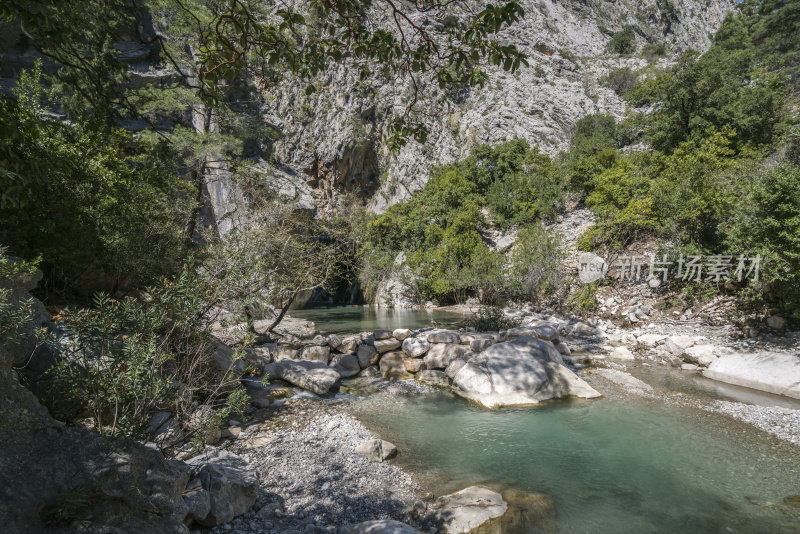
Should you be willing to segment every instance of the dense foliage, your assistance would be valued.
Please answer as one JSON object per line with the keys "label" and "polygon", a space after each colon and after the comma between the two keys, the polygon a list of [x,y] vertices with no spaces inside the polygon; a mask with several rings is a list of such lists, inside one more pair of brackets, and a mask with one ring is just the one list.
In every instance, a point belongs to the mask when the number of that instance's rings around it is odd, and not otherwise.
{"label": "dense foliage", "polygon": [[[420,297],[443,302],[462,301],[473,295],[487,302],[507,297],[519,297],[527,292],[529,297],[539,298],[547,282],[547,276],[533,276],[522,283],[523,273],[509,274],[508,257],[489,248],[483,235],[491,226],[501,229],[538,224],[540,220],[551,221],[562,208],[564,199],[559,168],[549,157],[520,139],[495,147],[481,146],[463,161],[435,169],[425,187],[409,201],[393,206],[384,214],[375,218],[368,223],[365,255],[372,261],[364,276],[367,288],[372,288],[393,269],[398,250],[403,252],[416,281],[416,288]],[[537,247],[558,248],[540,232],[519,230],[527,254]]]}
{"label": "dense foliage", "polygon": [[28,258],[40,256],[50,289],[66,290],[68,295],[88,289],[115,289],[120,283],[143,284],[162,274],[176,271],[183,253],[181,236],[194,197],[188,184],[180,179],[163,145],[144,141],[122,131],[100,132],[87,123],[64,124],[48,119],[43,108],[44,97],[38,69],[21,75],[15,98],[0,96],[0,209],[0,241],[12,245],[13,254]]}
{"label": "dense foliage", "polygon": [[[673,251],[723,255],[760,254],[766,260],[760,283],[738,289],[792,310],[799,304],[797,260],[800,250],[797,228],[800,205],[797,193],[799,184],[797,93],[798,66],[797,37],[800,27],[800,6],[795,2],[742,2],[737,14],[729,14],[715,37],[712,47],[703,55],[688,51],[671,70],[640,82],[628,95],[634,104],[654,104],[654,112],[636,115],[617,125],[592,118],[588,134],[580,128],[568,158],[570,184],[587,192],[586,202],[600,218],[598,224],[581,239],[585,248],[618,249],[642,238],[655,237],[671,245]],[[637,131],[655,150],[623,153],[614,149],[630,141],[630,131]]]}

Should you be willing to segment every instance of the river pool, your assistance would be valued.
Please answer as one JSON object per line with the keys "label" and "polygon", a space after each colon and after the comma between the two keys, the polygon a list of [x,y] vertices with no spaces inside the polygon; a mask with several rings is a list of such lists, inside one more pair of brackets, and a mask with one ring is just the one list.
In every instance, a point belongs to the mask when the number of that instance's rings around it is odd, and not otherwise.
{"label": "river pool", "polygon": [[372,395],[355,404],[358,418],[398,446],[401,453],[396,461],[419,475],[422,482],[438,495],[475,484],[545,493],[553,498],[559,534],[620,533],[800,533],[800,509],[784,504],[785,496],[800,494],[800,449],[736,421],[693,408],[668,405],[658,401],[611,395],[600,399],[548,402],[539,406],[488,411],[447,393],[413,396]]}

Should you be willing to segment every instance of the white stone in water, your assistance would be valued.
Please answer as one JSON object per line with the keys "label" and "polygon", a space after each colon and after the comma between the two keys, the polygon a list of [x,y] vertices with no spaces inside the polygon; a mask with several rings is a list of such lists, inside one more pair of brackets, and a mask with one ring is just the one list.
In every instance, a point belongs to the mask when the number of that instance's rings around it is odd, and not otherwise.
{"label": "white stone in water", "polygon": [[440,497],[436,500],[437,515],[443,523],[443,532],[450,534],[466,534],[474,531],[490,520],[504,515],[508,509],[508,505],[500,494],[486,488],[472,486],[458,492]]}
{"label": "white stone in water", "polygon": [[800,357],[794,354],[771,352],[760,352],[756,353],[735,353],[722,355],[712,363],[704,373],[706,377],[716,380],[789,397],[800,399]]}
{"label": "white stone in water", "polygon": [[523,337],[511,342],[498,343],[470,359],[456,374],[453,380],[453,391],[462,396],[489,408],[512,405],[534,404],[544,400],[568,396],[587,398],[597,397],[601,395],[564,365],[562,357],[551,343],[533,338]]}

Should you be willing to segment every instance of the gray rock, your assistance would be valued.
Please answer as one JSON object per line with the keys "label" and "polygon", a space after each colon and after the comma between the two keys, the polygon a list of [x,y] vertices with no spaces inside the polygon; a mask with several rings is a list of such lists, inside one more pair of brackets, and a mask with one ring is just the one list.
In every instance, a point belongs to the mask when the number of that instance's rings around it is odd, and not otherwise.
{"label": "gray rock", "polygon": [[445,375],[452,380],[457,373],[466,363],[467,359],[458,358],[451,361],[448,365],[445,370]]}
{"label": "gray rock", "polygon": [[273,358],[275,362],[285,360],[297,359],[300,352],[298,349],[292,348],[288,346],[281,345],[277,345],[272,354]]}
{"label": "gray rock", "polygon": [[284,360],[268,365],[265,371],[269,376],[284,380],[296,386],[320,395],[324,394],[339,380],[340,374],[320,361],[300,360]]}
{"label": "gray rock", "polygon": [[613,348],[608,354],[609,357],[614,359],[621,360],[635,360],[635,355],[631,351],[631,350],[624,346],[619,346]]}
{"label": "gray rock", "polygon": [[597,332],[596,328],[584,321],[579,320],[571,325],[568,331],[569,335],[577,337],[588,337],[595,336]]}
{"label": "gray rock", "polygon": [[759,352],[757,353],[735,353],[722,355],[709,365],[708,369],[703,373],[705,377],[724,382],[794,398],[800,399],[800,356],[794,354],[771,352]]}
{"label": "gray rock", "polygon": [[424,370],[417,373],[416,378],[419,382],[439,387],[449,387],[450,382],[447,376],[443,371],[435,370]]}
{"label": "gray rock", "polygon": [[417,373],[426,369],[425,363],[422,359],[414,358],[404,358],[403,360],[406,371],[410,373]]}
{"label": "gray rock", "polygon": [[665,351],[675,356],[679,357],[684,353],[686,349],[704,340],[704,338],[696,336],[680,335],[672,335],[674,336],[669,336],[664,340],[663,347]]}
{"label": "gray rock", "polygon": [[774,330],[783,330],[786,324],[786,320],[782,317],[775,315],[767,317],[766,322],[768,327]]}
{"label": "gray rock", "polygon": [[346,354],[355,354],[361,342],[360,337],[358,336],[348,336],[342,340],[341,344],[336,350],[339,352]]}
{"label": "gray rock", "polygon": [[442,343],[434,343],[424,358],[425,364],[427,369],[445,369],[455,358],[462,358],[470,351],[467,347],[458,344]]}
{"label": "gray rock", "polygon": [[373,335],[375,340],[386,340],[391,338],[393,333],[391,330],[374,330]]}
{"label": "gray rock", "polygon": [[520,336],[533,337],[548,341],[554,340],[558,338],[558,332],[554,327],[548,324],[539,324],[530,326],[511,328],[506,332],[505,341],[512,341]]}
{"label": "gray rock", "polygon": [[703,367],[707,367],[717,359],[719,350],[715,345],[709,344],[705,344],[701,345],[695,345],[686,349],[682,357],[689,362]]}
{"label": "gray rock", "polygon": [[436,331],[427,334],[427,342],[435,344],[460,344],[460,336],[458,332],[446,331]]}
{"label": "gray rock", "polygon": [[330,348],[326,345],[312,345],[304,348],[300,354],[300,358],[304,360],[318,361],[327,365],[330,359]]}
{"label": "gray rock", "polygon": [[523,337],[511,342],[498,343],[472,358],[456,374],[453,380],[453,391],[486,407],[491,408],[509,405],[534,404],[544,400],[568,396],[591,398],[601,395],[564,365],[561,356],[552,344],[536,339]]}
{"label": "gray rock", "polygon": [[368,458],[367,459],[373,462],[382,462],[396,456],[398,451],[395,445],[387,441],[376,439],[372,439],[359,444],[354,451]]}
{"label": "gray rock", "polygon": [[265,365],[272,363],[273,360],[272,351],[278,347],[272,343],[271,346],[267,345],[259,347],[245,348],[245,360],[246,364],[250,365],[257,369],[263,369]]}
{"label": "gray rock", "polygon": [[412,332],[410,331],[412,330],[400,328],[402,329],[395,329],[392,333],[392,337],[400,341],[403,341],[411,336]]}
{"label": "gray rock", "polygon": [[402,350],[408,357],[416,358],[420,357],[427,353],[430,348],[430,345],[426,339],[420,338],[407,338],[402,343]]}
{"label": "gray rock", "polygon": [[357,354],[357,358],[361,368],[365,368],[378,363],[379,355],[377,351],[372,345],[363,344],[358,347]]}
{"label": "gray rock", "polygon": [[395,377],[404,375],[406,372],[405,363],[402,352],[397,351],[384,354],[379,361],[379,368],[382,375],[394,378]]}
{"label": "gray rock", "polygon": [[195,517],[196,521],[204,526],[209,527],[229,522],[234,518],[249,511],[255,503],[258,492],[258,480],[254,470],[242,457],[224,450],[214,450],[191,459],[186,463],[194,468],[195,477],[200,480],[203,490],[208,492],[210,504],[208,514],[204,517]]}
{"label": "gray rock", "polygon": [[209,491],[203,488],[202,483],[200,479],[196,478],[190,481],[183,493],[183,498],[187,511],[186,519],[190,521],[198,522],[208,517],[211,511],[211,501]]}
{"label": "gray rock", "polygon": [[420,531],[406,524],[393,520],[372,520],[357,524],[348,530],[348,534],[422,534]]}
{"label": "gray rock", "polygon": [[478,353],[484,350],[494,344],[496,342],[492,339],[474,339],[470,341],[469,346],[471,351]]}
{"label": "gray rock", "polygon": [[328,341],[328,346],[333,350],[337,350],[342,345],[342,341],[337,335],[333,334],[331,334],[328,338],[327,343]]}
{"label": "gray rock", "polygon": [[356,356],[347,354],[337,354],[333,356],[329,365],[335,369],[339,373],[341,377],[349,377],[357,375],[361,371],[361,367],[359,361]]}
{"label": "gray rock", "polygon": [[308,343],[311,345],[318,346],[324,346],[328,345],[328,339],[326,336],[320,335],[319,334],[314,336],[312,340]]}
{"label": "gray rock", "polygon": [[391,351],[395,350],[401,347],[401,342],[391,338],[383,340],[376,340],[374,346],[377,351],[382,354]]}

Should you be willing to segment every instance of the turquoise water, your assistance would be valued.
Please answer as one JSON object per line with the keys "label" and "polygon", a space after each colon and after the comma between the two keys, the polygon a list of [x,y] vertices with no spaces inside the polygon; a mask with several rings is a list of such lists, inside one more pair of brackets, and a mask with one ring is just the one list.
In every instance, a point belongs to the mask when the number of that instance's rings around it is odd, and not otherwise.
{"label": "turquoise water", "polygon": [[547,493],[554,499],[559,534],[619,533],[800,533],[800,510],[783,504],[785,496],[800,493],[800,450],[733,421],[692,409],[620,398],[556,402],[530,408],[487,411],[444,393],[431,396],[372,396],[356,403],[356,416],[398,446],[401,454],[397,461],[416,472],[437,495],[477,484]]}
{"label": "turquoise water", "polygon": [[370,306],[350,307],[342,307],[296,310],[290,312],[291,316],[313,321],[319,330],[332,333],[348,333],[370,331],[377,329],[390,329],[403,328],[416,329],[435,325],[444,326],[453,326],[464,320],[464,315],[438,310],[380,310]]}

